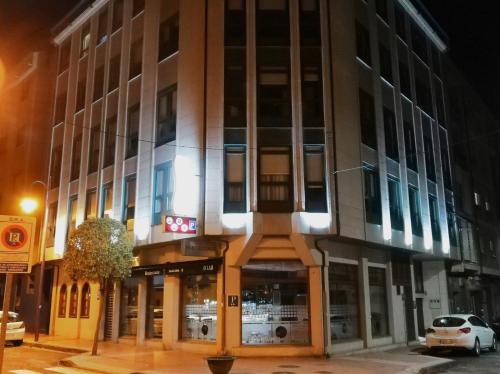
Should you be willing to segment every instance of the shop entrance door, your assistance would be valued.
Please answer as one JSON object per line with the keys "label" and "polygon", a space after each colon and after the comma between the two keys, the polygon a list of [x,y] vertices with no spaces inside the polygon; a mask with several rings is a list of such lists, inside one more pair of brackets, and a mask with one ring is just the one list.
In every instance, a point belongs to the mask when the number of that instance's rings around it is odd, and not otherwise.
{"label": "shop entrance door", "polygon": [[426,330],[425,326],[423,310],[423,298],[416,298],[417,315],[418,335],[422,337],[425,337],[425,330]]}
{"label": "shop entrance door", "polygon": [[155,338],[162,339],[163,315],[164,285],[164,280],[163,275],[156,275],[158,276],[149,277],[148,281],[147,304],[148,306],[146,318],[146,333],[148,339]]}
{"label": "shop entrance door", "polygon": [[132,278],[134,277],[125,279],[122,283],[120,309],[120,336],[126,337],[128,336],[133,337],[137,335],[138,300],[138,278]]}

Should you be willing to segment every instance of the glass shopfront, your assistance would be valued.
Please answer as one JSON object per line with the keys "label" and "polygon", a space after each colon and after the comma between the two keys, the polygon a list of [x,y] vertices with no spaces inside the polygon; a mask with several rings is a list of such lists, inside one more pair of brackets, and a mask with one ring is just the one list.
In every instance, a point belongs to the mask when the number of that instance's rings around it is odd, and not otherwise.
{"label": "glass shopfront", "polygon": [[200,274],[198,275],[187,275],[181,276],[181,312],[182,316],[181,339],[190,340],[198,340],[202,341],[215,342],[216,338],[217,312],[217,274]]}
{"label": "glass shopfront", "polygon": [[300,261],[253,261],[242,268],[241,276],[242,288],[242,344],[251,345],[278,344],[310,344],[308,277],[308,269]]}
{"label": "glass shopfront", "polygon": [[330,315],[331,337],[331,341],[359,339],[360,335],[359,310],[358,281],[358,266],[354,265],[335,263],[330,263],[328,270],[329,275],[330,301]]}
{"label": "glass shopfront", "polygon": [[162,338],[163,318],[164,283],[164,279],[163,275],[156,275],[148,278],[148,290],[147,294],[148,296],[147,305],[148,305],[146,318],[147,328],[147,338]]}
{"label": "glass shopfront", "polygon": [[126,278],[122,283],[120,309],[120,336],[135,336],[137,333],[138,300],[138,278]]}
{"label": "glass shopfront", "polygon": [[375,268],[371,267],[368,269],[369,275],[369,289],[371,313],[371,329],[373,337],[383,337],[389,335],[387,299],[386,273],[384,268]]}

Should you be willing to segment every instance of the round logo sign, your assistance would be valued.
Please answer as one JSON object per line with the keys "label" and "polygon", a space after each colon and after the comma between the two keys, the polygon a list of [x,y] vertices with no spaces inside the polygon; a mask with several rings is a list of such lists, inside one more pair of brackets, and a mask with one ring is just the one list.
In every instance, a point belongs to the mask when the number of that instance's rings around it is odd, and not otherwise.
{"label": "round logo sign", "polygon": [[4,228],[1,233],[1,241],[4,247],[8,250],[14,250],[22,248],[27,242],[28,238],[28,234],[25,228],[19,225],[9,225]]}

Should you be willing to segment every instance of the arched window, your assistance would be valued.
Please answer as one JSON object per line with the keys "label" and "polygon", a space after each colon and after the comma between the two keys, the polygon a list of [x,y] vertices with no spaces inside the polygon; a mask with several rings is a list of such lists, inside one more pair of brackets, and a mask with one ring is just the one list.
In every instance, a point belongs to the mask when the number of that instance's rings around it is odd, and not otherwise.
{"label": "arched window", "polygon": [[81,293],[80,310],[80,317],[83,318],[89,318],[90,306],[90,297],[91,295],[90,290],[90,286],[87,282],[83,286]]}
{"label": "arched window", "polygon": [[78,307],[78,288],[76,283],[74,283],[71,288],[70,295],[69,318],[75,318],[77,317]]}
{"label": "arched window", "polygon": [[66,317],[66,313],[67,295],[67,288],[66,284],[64,284],[60,287],[59,298],[58,317]]}

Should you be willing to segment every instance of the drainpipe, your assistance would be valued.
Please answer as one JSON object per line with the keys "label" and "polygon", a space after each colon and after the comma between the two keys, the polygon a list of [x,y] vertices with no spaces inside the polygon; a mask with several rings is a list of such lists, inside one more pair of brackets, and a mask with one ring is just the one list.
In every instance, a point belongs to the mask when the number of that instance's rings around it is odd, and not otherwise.
{"label": "drainpipe", "polygon": [[225,243],[225,247],[222,255],[223,259],[222,274],[222,301],[221,320],[222,328],[221,347],[222,355],[226,355],[226,311],[227,305],[225,304],[226,298],[226,254],[229,248],[229,242],[226,240],[220,240]]}
{"label": "drainpipe", "polygon": [[329,337],[327,333],[327,325],[329,322],[329,317],[327,311],[328,306],[326,304],[326,296],[325,285],[327,281],[327,275],[325,271],[326,263],[327,265],[326,258],[326,250],[320,249],[319,242],[325,238],[315,239],[315,248],[318,249],[321,254],[322,258],[322,265],[321,269],[322,281],[322,298],[323,318],[324,324],[323,328],[324,344],[324,356],[327,358],[331,357],[327,349],[329,341]]}

